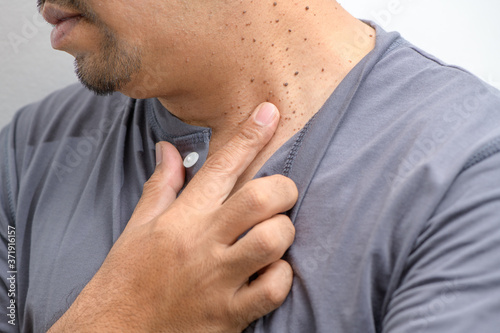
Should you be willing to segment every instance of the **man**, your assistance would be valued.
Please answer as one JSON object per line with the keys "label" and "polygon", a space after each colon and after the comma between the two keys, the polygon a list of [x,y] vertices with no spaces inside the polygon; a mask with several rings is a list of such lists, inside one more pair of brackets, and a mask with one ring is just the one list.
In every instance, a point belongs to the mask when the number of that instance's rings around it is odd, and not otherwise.
{"label": "man", "polygon": [[54,26],[52,46],[73,54],[81,82],[100,97],[74,85],[22,110],[0,136],[2,160],[1,228],[7,255],[2,258],[2,304],[13,323],[2,322],[2,330],[41,331],[135,331],[153,332],[242,331],[269,332],[495,332],[500,322],[497,315],[500,304],[499,212],[500,206],[500,93],[462,70],[444,64],[395,35],[353,18],[334,0],[312,0],[308,2],[251,0],[135,1],[56,0],[39,2],[44,16]]}

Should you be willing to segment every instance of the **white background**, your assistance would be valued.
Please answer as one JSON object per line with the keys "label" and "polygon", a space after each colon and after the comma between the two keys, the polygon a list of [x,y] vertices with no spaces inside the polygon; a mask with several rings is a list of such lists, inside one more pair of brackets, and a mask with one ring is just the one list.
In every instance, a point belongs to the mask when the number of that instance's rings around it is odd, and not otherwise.
{"label": "white background", "polygon": [[[462,66],[500,89],[500,27],[497,22],[500,11],[500,1],[494,0],[347,0],[340,3],[357,17],[375,21],[387,30],[397,30],[409,41],[449,63]],[[8,123],[15,111],[24,105],[42,98],[54,90],[76,81],[73,71],[73,60],[71,56],[51,49],[49,39],[51,28],[36,12],[36,0],[1,0],[0,9],[0,128]]]}

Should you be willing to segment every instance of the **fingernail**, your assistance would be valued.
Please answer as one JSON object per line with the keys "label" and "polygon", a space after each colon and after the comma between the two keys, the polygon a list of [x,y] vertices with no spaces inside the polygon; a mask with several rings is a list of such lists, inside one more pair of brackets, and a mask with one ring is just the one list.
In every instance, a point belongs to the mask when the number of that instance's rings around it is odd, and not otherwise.
{"label": "fingernail", "polygon": [[270,103],[264,103],[260,105],[260,106],[255,117],[255,121],[258,125],[265,126],[269,125],[274,119],[277,113],[277,107]]}
{"label": "fingernail", "polygon": [[163,156],[162,152],[162,148],[159,142],[158,144],[157,142],[156,147],[156,166],[157,166],[162,162]]}

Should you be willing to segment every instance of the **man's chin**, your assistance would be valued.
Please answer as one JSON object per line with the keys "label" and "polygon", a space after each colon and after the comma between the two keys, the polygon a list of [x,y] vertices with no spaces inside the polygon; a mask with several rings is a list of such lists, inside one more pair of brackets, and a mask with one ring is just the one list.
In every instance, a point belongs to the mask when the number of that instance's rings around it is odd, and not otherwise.
{"label": "man's chin", "polygon": [[113,83],[106,83],[102,82],[98,84],[92,83],[87,82],[89,81],[84,80],[79,77],[81,84],[98,96],[107,96],[112,94],[116,92],[122,93],[122,94],[134,99],[145,99],[155,97],[151,91],[149,92],[141,86],[130,83],[122,86],[118,86]]}
{"label": "man's chin", "polygon": [[100,84],[98,85],[94,83],[90,83],[79,76],[79,80],[81,84],[91,91],[97,95],[101,96],[105,96],[110,95],[117,91],[119,91],[111,84]]}
{"label": "man's chin", "polygon": [[[115,92],[121,92],[127,95],[131,96],[134,91],[142,91],[139,89],[134,89],[134,78],[140,69],[140,61],[132,58],[120,57],[120,54],[111,54],[105,58],[96,54],[77,55],[74,62],[76,75],[81,83],[88,89],[98,95],[103,96],[109,95]],[[135,95],[141,95],[136,93]]]}

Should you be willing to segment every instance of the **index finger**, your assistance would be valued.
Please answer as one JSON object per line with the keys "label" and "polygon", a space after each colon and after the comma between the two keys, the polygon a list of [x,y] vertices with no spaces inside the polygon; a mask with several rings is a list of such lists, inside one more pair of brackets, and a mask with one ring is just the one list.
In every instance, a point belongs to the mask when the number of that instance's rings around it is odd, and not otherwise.
{"label": "index finger", "polygon": [[[266,102],[259,105],[248,119],[242,126],[238,133],[219,150],[209,157],[203,166],[198,172],[185,189],[181,196],[203,197],[209,198],[210,204],[221,205],[232,190],[238,178],[247,168],[266,144],[268,143],[275,133],[279,120],[279,113],[276,107],[272,104]],[[198,203],[204,206],[204,203]]]}

